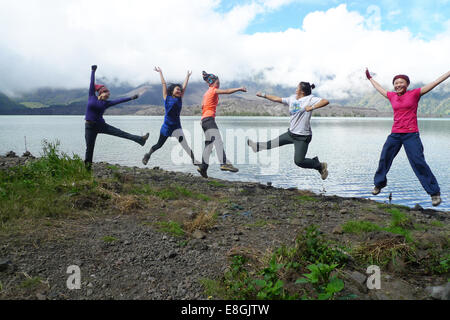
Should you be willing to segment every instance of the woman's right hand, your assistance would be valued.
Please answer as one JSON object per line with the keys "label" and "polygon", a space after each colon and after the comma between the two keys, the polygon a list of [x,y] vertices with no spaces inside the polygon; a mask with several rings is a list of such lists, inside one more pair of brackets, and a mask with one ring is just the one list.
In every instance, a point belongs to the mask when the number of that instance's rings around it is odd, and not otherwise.
{"label": "woman's right hand", "polygon": [[161,73],[162,71],[160,67],[156,67],[153,69],[157,72]]}
{"label": "woman's right hand", "polygon": [[96,71],[97,67],[97,65],[92,65],[91,67],[92,71]]}
{"label": "woman's right hand", "polygon": [[257,92],[256,95],[256,96],[264,98],[265,96],[266,95],[261,92]]}

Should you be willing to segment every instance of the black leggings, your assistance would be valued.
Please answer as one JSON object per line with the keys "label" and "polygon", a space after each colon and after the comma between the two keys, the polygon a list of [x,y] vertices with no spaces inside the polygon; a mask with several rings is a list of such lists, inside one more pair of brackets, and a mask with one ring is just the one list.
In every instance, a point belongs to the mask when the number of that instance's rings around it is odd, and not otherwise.
{"label": "black leggings", "polygon": [[209,117],[202,119],[201,124],[203,130],[205,134],[205,148],[203,152],[202,159],[202,165],[207,167],[209,165],[209,161],[210,155],[212,151],[213,146],[215,146],[217,156],[221,164],[227,163],[227,160],[221,135],[214,118],[212,117]]}
{"label": "black leggings", "polygon": [[304,168],[315,169],[320,171],[322,168],[321,164],[318,159],[318,157],[312,158],[314,159],[305,158],[308,148],[309,144],[312,139],[312,135],[306,136],[293,134],[289,131],[288,131],[277,138],[267,142],[257,142],[257,151],[266,150],[274,148],[283,146],[289,144],[294,144],[295,150],[294,162],[298,166]]}
{"label": "black leggings", "polygon": [[[173,132],[172,136],[177,138],[182,147],[191,158],[192,161],[195,165],[195,160],[193,152],[190,148],[183,133],[181,129],[178,129]],[[160,135],[157,143],[151,147],[150,152],[149,150],[150,155],[154,152],[162,147],[165,143],[169,137],[161,134]]]}
{"label": "black leggings", "polygon": [[92,163],[94,150],[96,139],[98,134],[106,134],[115,136],[126,139],[131,140],[142,145],[146,144],[141,136],[133,135],[105,123],[97,122],[86,122],[85,127],[86,152],[85,155],[85,163],[89,165]]}

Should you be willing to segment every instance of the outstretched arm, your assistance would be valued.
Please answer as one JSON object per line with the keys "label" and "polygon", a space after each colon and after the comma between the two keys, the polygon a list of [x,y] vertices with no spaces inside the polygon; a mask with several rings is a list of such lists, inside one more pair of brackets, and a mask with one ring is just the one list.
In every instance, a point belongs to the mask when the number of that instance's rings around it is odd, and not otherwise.
{"label": "outstretched arm", "polygon": [[421,95],[423,95],[427,93],[433,89],[438,85],[450,77],[450,71],[440,77],[436,80],[429,84],[421,88]]}
{"label": "outstretched arm", "polygon": [[184,82],[183,84],[182,91],[182,95],[184,95],[186,88],[188,84],[189,79],[192,74],[192,71],[188,71]]}
{"label": "outstretched arm", "polygon": [[321,100],[312,106],[308,106],[304,109],[308,112],[311,111],[327,106],[329,103],[329,101],[325,99],[321,99]]}
{"label": "outstretched arm", "polygon": [[160,74],[161,81],[162,85],[162,89],[164,101],[166,99],[167,95],[167,86],[164,78],[162,72],[161,68],[157,67],[155,67],[154,70]]}
{"label": "outstretched arm", "polygon": [[89,91],[89,96],[94,96],[95,94],[95,72],[97,68],[97,66],[96,65],[92,65],[91,68],[91,77]]}
{"label": "outstretched arm", "polygon": [[370,74],[367,68],[365,73],[367,78],[378,92],[386,98],[388,98],[387,95],[387,91],[376,81],[373,78]]}
{"label": "outstretched arm", "polygon": [[282,98],[277,96],[271,95],[267,95],[264,93],[258,92],[255,94],[259,97],[261,97],[269,100],[275,102],[282,103]]}
{"label": "outstretched arm", "polygon": [[236,92],[242,91],[243,92],[247,92],[247,89],[245,87],[242,87],[238,88],[228,89],[220,90],[222,89],[217,89],[216,92],[218,94],[232,94]]}

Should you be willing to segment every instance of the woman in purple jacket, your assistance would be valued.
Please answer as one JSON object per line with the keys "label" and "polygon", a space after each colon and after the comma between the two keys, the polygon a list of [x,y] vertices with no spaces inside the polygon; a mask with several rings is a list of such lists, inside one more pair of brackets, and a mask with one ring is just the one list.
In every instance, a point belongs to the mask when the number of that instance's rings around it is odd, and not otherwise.
{"label": "woman in purple jacket", "polygon": [[[109,101],[110,92],[105,85],[95,85],[95,72],[98,66],[92,65],[91,79],[89,91],[89,96],[85,118],[86,121],[85,126],[86,149],[85,160],[86,167],[90,170],[92,163],[94,149],[96,138],[99,133],[111,135],[131,140],[144,146],[149,136],[149,132],[144,136],[139,136],[130,134],[107,124],[103,118],[103,114],[107,108],[122,103],[137,99],[139,95],[135,95],[130,98],[123,98]],[[98,96],[94,93],[98,91]]]}

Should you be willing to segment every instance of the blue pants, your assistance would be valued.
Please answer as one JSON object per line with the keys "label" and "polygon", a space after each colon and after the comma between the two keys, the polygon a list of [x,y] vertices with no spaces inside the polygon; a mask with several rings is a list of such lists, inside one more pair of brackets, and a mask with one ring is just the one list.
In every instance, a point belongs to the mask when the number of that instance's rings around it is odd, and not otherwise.
{"label": "blue pants", "polygon": [[393,133],[389,135],[383,147],[379,162],[378,168],[375,174],[374,181],[375,186],[382,188],[386,186],[387,182],[386,176],[389,171],[393,161],[403,145],[408,159],[413,170],[426,192],[431,196],[440,194],[440,189],[437,181],[426,162],[423,151],[424,151],[420,136],[418,132],[414,133]]}

